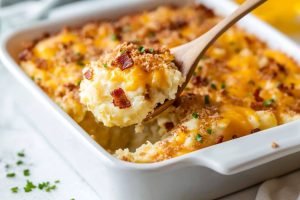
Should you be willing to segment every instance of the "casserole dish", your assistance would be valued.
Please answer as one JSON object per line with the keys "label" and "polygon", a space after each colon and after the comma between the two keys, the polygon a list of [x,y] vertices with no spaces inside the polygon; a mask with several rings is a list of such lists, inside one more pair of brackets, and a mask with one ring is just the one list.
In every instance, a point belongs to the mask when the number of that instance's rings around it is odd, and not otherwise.
{"label": "casserole dish", "polygon": [[[25,75],[16,63],[18,53],[21,49],[18,44],[22,41],[37,38],[41,33],[57,31],[62,25],[77,25],[88,20],[104,18],[111,19],[132,12],[146,9],[150,9],[162,4],[161,1],[128,1],[94,6],[92,11],[86,14],[42,23],[6,34],[1,41],[1,59],[10,71],[32,92],[32,96],[18,94],[20,100],[28,102],[28,106],[23,108],[25,116],[34,121],[37,128],[60,153],[87,181],[103,199],[212,199],[238,190],[269,178],[283,174],[300,167],[299,159],[300,139],[300,123],[296,121],[252,135],[246,136],[233,141],[227,142],[191,153],[183,156],[152,164],[136,164],[120,161],[113,157],[95,142],[65,113]],[[282,51],[300,62],[296,55],[300,52],[297,46],[292,43],[279,33],[250,15],[238,24],[249,32],[254,34],[274,48]],[[218,14],[223,15],[231,13],[236,7],[228,1],[209,0],[198,1],[211,8]],[[183,4],[188,2],[170,0],[162,3]],[[281,147],[273,150],[270,144],[275,141]],[[34,101],[35,97],[39,101]]]}

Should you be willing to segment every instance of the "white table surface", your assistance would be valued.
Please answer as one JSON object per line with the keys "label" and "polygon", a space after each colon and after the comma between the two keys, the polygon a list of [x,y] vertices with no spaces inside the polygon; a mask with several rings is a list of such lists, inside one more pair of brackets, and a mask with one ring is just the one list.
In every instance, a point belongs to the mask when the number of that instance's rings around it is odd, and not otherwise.
{"label": "white table surface", "polygon": [[[82,178],[47,142],[33,127],[30,123],[26,121],[26,115],[18,109],[23,103],[14,101],[14,94],[18,93],[14,78],[2,67],[0,62],[0,89],[1,93],[0,100],[0,200],[67,200],[73,198],[77,200],[100,200],[100,198],[96,193]],[[51,181],[60,180],[56,190],[49,193],[43,191],[35,190],[29,193],[25,193],[22,188],[27,179],[29,179],[36,183],[44,181]],[[223,198],[223,200],[251,200],[255,199],[259,186],[255,186],[250,188],[229,196]],[[7,169],[5,169],[5,164],[14,164],[18,159],[16,153],[24,148],[26,155],[24,159],[26,165],[19,167],[13,166],[9,171],[13,171],[17,173],[16,178],[6,178]],[[31,174],[29,178],[25,178],[22,174],[22,170],[30,168]],[[22,187],[19,193],[13,194],[9,189],[16,186]],[[57,15],[61,14],[61,12],[54,11]],[[52,13],[51,17],[56,17]]]}

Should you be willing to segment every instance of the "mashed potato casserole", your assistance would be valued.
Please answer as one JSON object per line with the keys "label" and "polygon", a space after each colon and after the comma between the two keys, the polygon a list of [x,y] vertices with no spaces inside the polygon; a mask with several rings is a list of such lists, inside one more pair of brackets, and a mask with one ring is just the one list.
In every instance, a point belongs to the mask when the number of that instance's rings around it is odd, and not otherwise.
{"label": "mashed potato casserole", "polygon": [[[156,118],[138,127],[131,126],[124,128],[114,127],[108,128],[97,122],[90,110],[94,109],[81,104],[79,93],[79,86],[84,77],[89,76],[83,68],[86,64],[93,68],[98,67],[100,61],[97,61],[104,51],[113,49],[124,42],[130,42],[142,48],[146,47],[155,49],[163,46],[170,48],[183,44],[199,36],[204,33],[220,20],[213,12],[200,5],[181,7],[163,6],[154,10],[126,16],[112,22],[105,21],[88,23],[78,28],[64,28],[58,33],[51,35],[47,35],[26,45],[19,56],[20,65],[25,72],[64,110],[88,132],[96,141],[111,153],[120,159],[132,162],[157,162],[185,154],[199,149],[258,132],[300,118],[300,69],[298,64],[281,52],[273,50],[254,36],[236,27],[231,28],[212,46],[200,61],[196,71],[186,89],[174,105]],[[133,74],[131,78],[135,80],[131,87],[140,87],[145,82]],[[119,123],[113,120],[126,120],[113,118],[108,120],[112,123]],[[99,68],[95,73],[101,73]],[[82,101],[89,101],[83,97]],[[109,99],[110,104],[114,99]]]}

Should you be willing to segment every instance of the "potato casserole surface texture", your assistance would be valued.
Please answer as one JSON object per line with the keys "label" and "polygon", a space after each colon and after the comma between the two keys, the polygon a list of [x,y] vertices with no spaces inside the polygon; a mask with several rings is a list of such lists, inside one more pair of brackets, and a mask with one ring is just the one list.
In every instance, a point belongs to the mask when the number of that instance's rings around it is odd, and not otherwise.
{"label": "potato casserole surface texture", "polygon": [[[112,22],[104,21],[87,23],[79,28],[63,28],[60,32],[53,34],[47,34],[43,37],[34,41],[26,43],[23,50],[19,55],[19,62],[22,69],[66,112],[101,145],[109,152],[118,158],[129,162],[146,163],[161,161],[179,156],[196,150],[254,133],[292,121],[300,118],[300,67],[295,61],[279,51],[270,48],[256,37],[237,27],[233,27],[229,30],[211,46],[205,56],[201,59],[191,80],[182,94],[171,107],[154,119],[138,126],[120,127],[106,127],[95,119],[93,114],[89,111],[94,109],[83,105],[80,100],[79,87],[84,78],[91,76],[83,66],[98,67],[97,63],[99,58],[105,51],[113,49],[125,42],[147,49],[172,48],[190,41],[206,32],[221,19],[210,10],[201,5],[188,5],[183,7],[167,6],[161,6],[153,10],[125,16]],[[117,105],[126,107],[130,104],[125,102]],[[116,91],[117,95],[122,95],[123,91]],[[137,87],[135,84],[128,87]]]}

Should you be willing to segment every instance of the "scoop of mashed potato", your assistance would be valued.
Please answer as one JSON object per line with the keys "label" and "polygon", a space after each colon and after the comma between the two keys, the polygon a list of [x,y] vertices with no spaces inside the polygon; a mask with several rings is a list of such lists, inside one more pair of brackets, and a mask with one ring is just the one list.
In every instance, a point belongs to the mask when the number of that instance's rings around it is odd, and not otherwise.
{"label": "scoop of mashed potato", "polygon": [[146,118],[149,113],[153,112],[156,106],[163,103],[167,99],[175,99],[176,94],[179,86],[181,86],[185,79],[176,66],[174,58],[169,49],[162,48],[156,49],[140,46],[130,43],[123,43],[112,51],[105,54],[98,60],[91,63],[83,69],[83,74],[84,78],[80,86],[80,97],[81,101],[94,115],[97,120],[103,122],[104,125],[109,127],[116,126],[124,127],[142,122]]}

